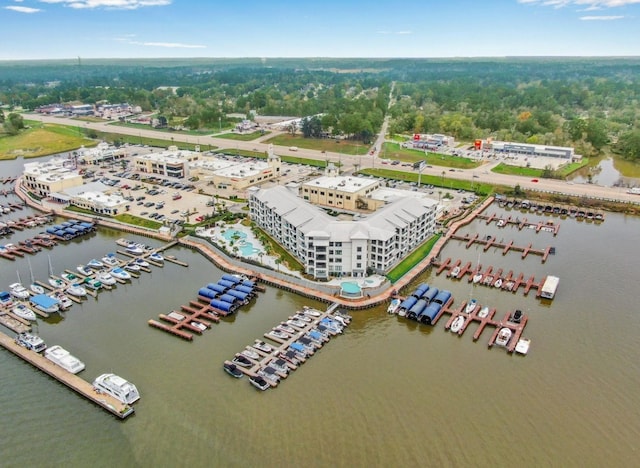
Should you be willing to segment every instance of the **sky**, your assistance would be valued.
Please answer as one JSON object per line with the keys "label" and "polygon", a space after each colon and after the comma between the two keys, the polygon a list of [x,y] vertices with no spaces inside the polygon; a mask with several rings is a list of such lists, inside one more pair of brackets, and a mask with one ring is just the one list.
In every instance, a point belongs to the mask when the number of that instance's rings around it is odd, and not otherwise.
{"label": "sky", "polygon": [[514,56],[640,56],[640,0],[322,0],[314,2],[277,0],[0,0],[0,60],[92,58],[241,57],[491,57]]}

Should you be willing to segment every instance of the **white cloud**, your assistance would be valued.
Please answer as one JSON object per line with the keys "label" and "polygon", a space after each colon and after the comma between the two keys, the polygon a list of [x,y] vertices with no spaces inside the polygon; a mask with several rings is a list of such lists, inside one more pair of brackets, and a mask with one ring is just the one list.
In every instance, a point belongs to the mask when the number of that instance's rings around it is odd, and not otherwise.
{"label": "white cloud", "polygon": [[41,9],[35,8],[19,6],[5,6],[4,8],[8,10],[16,11],[17,12],[30,14],[32,13],[36,13],[42,11]]}
{"label": "white cloud", "polygon": [[39,0],[40,2],[52,4],[62,4],[65,6],[76,9],[93,9],[97,8],[114,9],[123,9],[132,10],[144,7],[153,6],[165,6],[171,4],[173,0]]}
{"label": "white cloud", "polygon": [[516,0],[522,4],[527,4],[547,6],[551,6],[555,8],[559,8],[569,6],[574,6],[585,7],[586,10],[594,10],[598,9],[622,7],[630,5],[640,4],[640,0]]}
{"label": "white cloud", "polygon": [[609,16],[584,16],[579,18],[580,20],[587,21],[610,21],[615,20],[622,19],[625,17],[621,15],[613,16],[615,15],[611,15]]}

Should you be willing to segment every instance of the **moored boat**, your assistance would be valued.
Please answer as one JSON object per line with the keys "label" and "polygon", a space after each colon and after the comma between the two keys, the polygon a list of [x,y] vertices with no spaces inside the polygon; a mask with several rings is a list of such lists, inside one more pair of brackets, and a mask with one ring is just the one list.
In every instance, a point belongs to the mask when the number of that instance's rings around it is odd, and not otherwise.
{"label": "moored boat", "polygon": [[269,384],[263,377],[259,376],[250,376],[249,378],[250,384],[259,390],[263,391],[267,390],[270,386]]}
{"label": "moored boat", "polygon": [[260,359],[260,355],[255,351],[250,349],[245,349],[241,351],[241,354],[250,359],[257,361]]}
{"label": "moored boat", "polygon": [[484,318],[488,316],[489,312],[489,307],[487,306],[485,306],[481,308],[477,315],[480,318]]}
{"label": "moored boat", "polygon": [[253,364],[248,358],[241,354],[237,354],[232,360],[233,363],[242,367],[248,368],[252,367]]}
{"label": "moored boat", "polygon": [[54,313],[59,311],[60,307],[60,301],[54,297],[44,294],[38,294],[30,297],[30,303],[37,309],[45,313]]}
{"label": "moored boat", "polygon": [[77,374],[85,368],[85,364],[59,345],[55,345],[45,350],[45,357],[55,364],[72,373]]}
{"label": "moored boat", "polygon": [[256,340],[254,344],[253,343],[253,347],[263,352],[268,354],[273,352],[274,348],[270,345],[264,342],[265,341]]}
{"label": "moored boat", "polygon": [[87,262],[87,266],[90,268],[96,269],[100,269],[104,267],[104,263],[94,258]]}
{"label": "moored boat", "polygon": [[23,303],[16,303],[12,308],[12,313],[21,318],[25,320],[31,321],[35,321],[37,318],[36,314]]}
{"label": "moored boat", "polygon": [[141,270],[140,266],[134,262],[128,262],[130,263],[126,263],[123,268],[131,272],[140,272]]}
{"label": "moored boat", "polygon": [[461,270],[459,266],[455,266],[457,267],[454,267],[450,274],[451,277],[453,278],[457,278]]}
{"label": "moored boat", "polygon": [[118,279],[126,280],[131,279],[131,275],[126,271],[122,268],[118,267],[111,270],[110,274],[114,277]]}
{"label": "moored boat", "polygon": [[79,264],[76,268],[79,273],[85,276],[89,276],[93,274],[93,271],[86,265]]}
{"label": "moored boat", "polygon": [[516,345],[515,350],[515,352],[525,355],[527,354],[530,346],[531,340],[527,338],[521,338]]}
{"label": "moored boat", "polygon": [[504,346],[506,347],[512,335],[512,331],[511,329],[507,327],[503,327],[499,332],[496,338],[495,343],[497,346]]}
{"label": "moored boat", "polygon": [[475,309],[477,305],[477,301],[474,297],[474,299],[470,299],[465,308],[465,313],[468,314],[472,313]]}
{"label": "moored boat", "polygon": [[119,261],[115,255],[114,253],[109,253],[106,255],[101,259],[104,264],[104,265],[111,266],[117,266],[119,265]]}
{"label": "moored boat", "polygon": [[116,280],[108,271],[102,270],[97,273],[95,277],[96,279],[104,284],[110,286],[115,284]]}
{"label": "moored boat", "polygon": [[238,368],[234,363],[226,361],[223,365],[223,368],[226,373],[235,378],[242,378],[244,374]]}
{"label": "moored boat", "polygon": [[391,314],[395,314],[397,311],[402,301],[398,298],[394,298],[390,303],[387,309],[387,313]]}
{"label": "moored boat", "polygon": [[456,333],[460,331],[465,322],[465,317],[461,315],[458,315],[454,320],[452,323],[450,328],[451,332],[452,332]]}
{"label": "moored boat", "polygon": [[267,335],[268,335],[279,340],[287,340],[290,336],[290,335],[278,329],[274,329],[267,333]]}
{"label": "moored boat", "polygon": [[501,288],[503,283],[503,282],[502,278],[498,278],[493,285],[496,288]]}
{"label": "moored boat", "polygon": [[65,290],[66,293],[76,297],[83,297],[87,296],[87,292],[85,288],[78,283],[71,283]]}
{"label": "moored boat", "polygon": [[22,299],[27,299],[31,296],[30,295],[29,291],[20,283],[14,283],[9,285],[9,291],[12,296],[17,299],[24,300]]}
{"label": "moored boat", "polygon": [[47,347],[44,341],[38,336],[33,334],[27,333],[21,333],[16,336],[15,343],[25,348],[39,353],[45,351]]}
{"label": "moored boat", "polygon": [[164,258],[160,253],[156,252],[152,253],[151,253],[148,258],[153,261],[156,262],[160,263],[164,262]]}
{"label": "moored boat", "polygon": [[139,244],[133,243],[131,243],[126,246],[125,250],[129,253],[133,255],[142,255],[145,251],[143,247]]}
{"label": "moored boat", "polygon": [[99,391],[110,395],[125,404],[131,404],[139,400],[140,396],[138,391],[135,385],[121,377],[111,373],[107,373],[99,376],[94,380],[93,385],[94,388]]}

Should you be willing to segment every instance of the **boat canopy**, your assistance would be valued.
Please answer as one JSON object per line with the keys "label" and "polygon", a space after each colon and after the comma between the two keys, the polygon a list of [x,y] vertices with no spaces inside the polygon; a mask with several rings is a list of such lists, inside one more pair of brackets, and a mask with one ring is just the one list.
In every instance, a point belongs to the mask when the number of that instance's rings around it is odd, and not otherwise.
{"label": "boat canopy", "polygon": [[220,296],[219,299],[224,302],[230,303],[231,304],[236,303],[234,302],[238,299],[236,297],[231,295],[227,293]]}
{"label": "boat canopy", "polygon": [[441,290],[438,294],[433,300],[432,302],[442,305],[446,304],[452,296],[451,292],[445,290]]}
{"label": "boat canopy", "polygon": [[218,284],[225,287],[226,288],[233,288],[235,285],[235,283],[222,279],[220,280],[219,280],[217,284]]}
{"label": "boat canopy", "polygon": [[421,297],[421,299],[424,299],[429,303],[438,295],[439,291],[438,289],[434,287],[435,288],[431,288],[424,293]]}
{"label": "boat canopy", "polygon": [[31,297],[30,300],[33,304],[41,306],[45,308],[49,308],[55,305],[55,304],[59,304],[60,301],[45,294],[38,294]]}
{"label": "boat canopy", "polygon": [[219,294],[224,294],[227,289],[223,286],[218,284],[210,283],[206,285],[206,288],[211,290]]}
{"label": "boat canopy", "polygon": [[217,309],[221,310],[224,312],[233,312],[234,308],[233,304],[220,300],[216,299],[212,299],[210,302],[210,306]]}
{"label": "boat canopy", "polygon": [[249,287],[253,289],[255,286],[255,282],[250,280],[246,280],[242,281],[242,286]]}
{"label": "boat canopy", "polygon": [[241,281],[239,277],[229,274],[224,274],[221,279],[224,280],[229,281],[235,284],[240,283]]}
{"label": "boat canopy", "polygon": [[236,290],[232,289],[227,292],[228,295],[235,297],[241,301],[247,301],[248,295],[249,294]]}
{"label": "boat canopy", "polygon": [[430,288],[428,284],[424,283],[421,283],[412,294],[412,296],[414,296],[417,298],[419,298]]}
{"label": "boat canopy", "polygon": [[241,285],[236,285],[234,289],[237,291],[243,292],[244,293],[248,295],[253,295],[253,288]]}
{"label": "boat canopy", "polygon": [[291,348],[296,351],[300,352],[304,354],[306,351],[305,347],[300,343],[296,342],[294,342],[290,344],[290,348]]}
{"label": "boat canopy", "polygon": [[401,310],[402,309],[409,310],[418,300],[419,299],[414,296],[409,296],[408,298],[403,301],[400,305]]}
{"label": "boat canopy", "polygon": [[421,314],[418,318],[420,322],[427,324],[431,324],[437,315],[440,311],[442,305],[435,303],[431,303]]}
{"label": "boat canopy", "polygon": [[218,294],[214,291],[210,289],[205,287],[206,288],[200,288],[197,295],[210,299],[216,298]]}
{"label": "boat canopy", "polygon": [[424,299],[420,299],[410,308],[408,314],[406,315],[410,318],[414,319],[424,310],[427,305],[427,301]]}

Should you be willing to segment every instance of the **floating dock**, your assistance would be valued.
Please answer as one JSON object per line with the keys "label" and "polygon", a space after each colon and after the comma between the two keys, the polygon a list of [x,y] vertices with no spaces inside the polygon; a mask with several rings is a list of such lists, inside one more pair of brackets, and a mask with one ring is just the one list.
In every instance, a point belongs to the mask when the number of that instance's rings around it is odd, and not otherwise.
{"label": "floating dock", "polygon": [[555,252],[554,248],[550,246],[544,249],[537,249],[533,248],[531,243],[527,246],[520,246],[514,245],[514,241],[512,240],[508,242],[497,241],[495,236],[488,236],[485,238],[480,238],[479,234],[472,235],[468,234],[463,235],[451,234],[450,239],[461,241],[466,243],[466,249],[470,248],[474,244],[479,244],[483,246],[483,250],[486,251],[490,248],[494,248],[501,249],[504,256],[511,251],[521,251],[523,260],[530,254],[538,255],[542,257],[542,261],[544,264],[550,254]]}
{"label": "floating dock", "polygon": [[100,406],[119,418],[124,419],[135,412],[132,406],[124,404],[115,398],[103,393],[99,393],[93,388],[92,384],[56,365],[41,355],[35,352],[22,347],[15,343],[13,339],[3,333],[0,333],[0,344],[5,348],[32,365],[55,379],[90,401]]}

